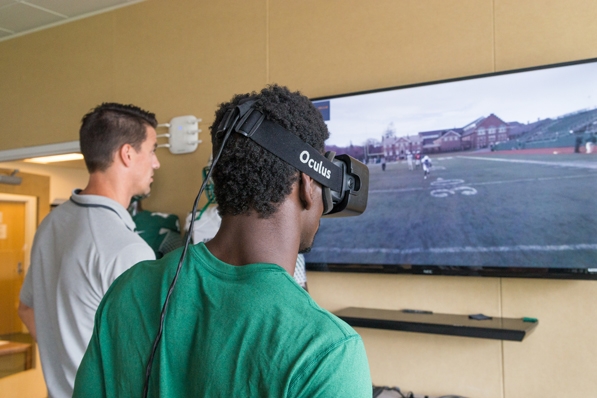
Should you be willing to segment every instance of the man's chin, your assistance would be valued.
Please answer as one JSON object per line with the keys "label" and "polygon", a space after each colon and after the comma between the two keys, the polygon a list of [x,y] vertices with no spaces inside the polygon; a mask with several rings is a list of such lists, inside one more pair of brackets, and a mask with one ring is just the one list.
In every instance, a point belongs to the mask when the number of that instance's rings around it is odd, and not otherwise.
{"label": "man's chin", "polygon": [[[315,236],[313,236],[313,238],[308,242],[301,241],[301,245],[299,247],[299,254],[305,254],[310,252],[312,248],[315,238]],[[319,228],[318,228],[315,234],[316,235],[319,230]]]}
{"label": "man's chin", "polygon": [[143,191],[138,193],[135,195],[133,196],[138,196],[142,199],[144,199],[150,196],[150,188],[147,188],[147,189]]}
{"label": "man's chin", "polygon": [[298,253],[301,254],[305,254],[310,252],[312,248],[311,246],[304,248],[300,248]]}
{"label": "man's chin", "polygon": [[149,196],[151,191],[151,187],[153,183],[153,182],[148,185],[147,185],[142,194],[144,197],[148,197]]}

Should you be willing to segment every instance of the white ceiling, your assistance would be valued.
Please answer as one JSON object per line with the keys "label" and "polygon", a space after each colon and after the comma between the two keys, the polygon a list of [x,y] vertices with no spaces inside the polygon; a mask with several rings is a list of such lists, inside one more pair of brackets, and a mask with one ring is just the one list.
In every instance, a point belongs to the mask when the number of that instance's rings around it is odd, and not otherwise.
{"label": "white ceiling", "polygon": [[139,2],[145,0],[0,0],[0,41],[9,39],[65,23]]}

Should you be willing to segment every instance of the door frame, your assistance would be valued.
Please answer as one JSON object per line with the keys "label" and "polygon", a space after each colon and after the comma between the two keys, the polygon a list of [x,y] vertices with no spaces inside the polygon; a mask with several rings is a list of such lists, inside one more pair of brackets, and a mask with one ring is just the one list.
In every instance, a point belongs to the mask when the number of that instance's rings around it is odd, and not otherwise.
{"label": "door frame", "polygon": [[[37,228],[37,197],[35,196],[2,193],[1,193],[0,194],[0,202],[16,202],[25,204],[25,236],[24,259],[23,275],[25,276],[28,271],[30,264],[30,260],[31,250],[35,233]],[[27,329],[25,325],[21,323],[22,332],[26,333]]]}
{"label": "door frame", "polygon": [[25,274],[28,271],[30,263],[30,255],[34,237],[37,226],[37,197],[34,196],[0,193],[0,202],[14,202],[25,203],[25,227],[24,268],[23,270]]}

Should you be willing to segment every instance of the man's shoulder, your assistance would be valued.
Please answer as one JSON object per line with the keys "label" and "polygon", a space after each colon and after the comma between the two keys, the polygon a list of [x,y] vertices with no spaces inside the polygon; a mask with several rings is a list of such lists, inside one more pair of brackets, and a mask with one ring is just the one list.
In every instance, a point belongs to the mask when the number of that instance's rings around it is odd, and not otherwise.
{"label": "man's shoulder", "polygon": [[40,250],[45,254],[52,253],[53,247],[69,248],[69,253],[56,252],[56,255],[62,257],[64,253],[69,259],[81,255],[85,256],[94,255],[100,263],[125,264],[129,267],[140,261],[155,258],[155,254],[151,248],[134,230],[126,221],[121,219],[118,213],[107,209],[81,206],[74,202],[66,202],[55,209],[43,220],[39,227],[34,240],[35,253]]}
{"label": "man's shoulder", "polygon": [[329,311],[321,307],[313,301],[311,301],[311,313],[314,321],[313,325],[315,329],[331,336],[335,335],[335,338],[347,338],[355,336],[359,336],[353,328],[345,322]]}
{"label": "man's shoulder", "polygon": [[51,210],[43,219],[38,228],[38,230],[52,223],[75,215],[76,214],[77,206],[69,200],[68,200]]}
{"label": "man's shoulder", "polygon": [[[345,322],[332,313],[315,302],[307,292],[292,280],[292,283],[284,284],[280,283],[280,286],[285,285],[285,298],[283,302],[273,303],[274,306],[279,308],[284,315],[275,327],[291,330],[302,330],[300,337],[304,337],[317,343],[319,346],[323,345],[334,344],[337,342],[353,336],[358,336],[355,330]],[[277,292],[278,297],[281,292]],[[276,296],[272,300],[277,300]]]}
{"label": "man's shoulder", "polygon": [[125,322],[142,317],[148,312],[159,311],[163,305],[163,301],[174,276],[180,255],[180,251],[178,249],[161,258],[141,261],[129,268],[116,278],[107,291],[98,309],[98,316],[109,322],[116,320]]}
{"label": "man's shoulder", "polygon": [[100,223],[103,222],[112,222],[119,220],[124,226],[132,231],[134,230],[135,226],[134,222],[130,214],[119,202],[107,196],[90,194],[82,194],[74,192],[70,199],[71,204],[84,214],[91,221]]}
{"label": "man's shoulder", "polygon": [[328,311],[317,307],[313,308],[311,315],[305,328],[301,329],[295,340],[293,347],[301,352],[296,363],[296,370],[290,383],[289,389],[298,395],[312,396],[318,394],[338,396],[365,396],[367,389],[371,387],[370,373],[363,342],[359,334],[349,325]]}
{"label": "man's shoulder", "polygon": [[120,275],[114,282],[112,286],[118,291],[122,291],[146,284],[152,284],[164,280],[169,280],[170,271],[174,271],[180,257],[180,248],[169,253],[160,259],[148,259],[138,262]]}
{"label": "man's shoulder", "polygon": [[81,234],[76,225],[80,216],[75,205],[67,201],[54,209],[41,221],[35,233],[34,243],[34,247],[45,249],[50,242],[55,241],[69,241]]}
{"label": "man's shoulder", "polygon": [[118,252],[127,246],[136,245],[145,247],[149,250],[151,249],[147,243],[134,231],[134,223],[130,220],[123,219],[121,214],[113,211],[99,209],[98,211],[85,212],[86,224],[89,228],[90,238],[100,249],[105,248],[114,253]]}

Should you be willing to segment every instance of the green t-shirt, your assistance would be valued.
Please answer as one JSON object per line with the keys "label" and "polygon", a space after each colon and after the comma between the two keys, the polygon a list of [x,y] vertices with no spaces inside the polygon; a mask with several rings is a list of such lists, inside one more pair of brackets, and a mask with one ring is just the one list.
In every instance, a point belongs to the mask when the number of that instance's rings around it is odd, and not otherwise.
{"label": "green t-shirt", "polygon": [[[177,284],[171,297],[161,342],[154,360],[149,393],[153,397],[372,397],[372,387],[368,363],[362,339],[350,326],[316,304],[282,267],[272,264],[252,264],[244,266],[233,266],[220,261],[201,243],[190,247]],[[181,254],[180,248],[159,260],[139,263],[115,281],[97,310],[93,335],[77,375],[73,397],[140,397],[143,390],[145,370],[154,338],[157,332],[161,308]]]}
{"label": "green t-shirt", "polygon": [[[180,229],[178,217],[176,215],[157,212],[152,212],[144,210],[138,212],[132,217],[136,227],[136,231],[140,237],[144,239],[154,251],[158,259],[168,252],[182,245],[182,238],[180,235]],[[165,245],[164,243],[166,239],[168,240]]]}

